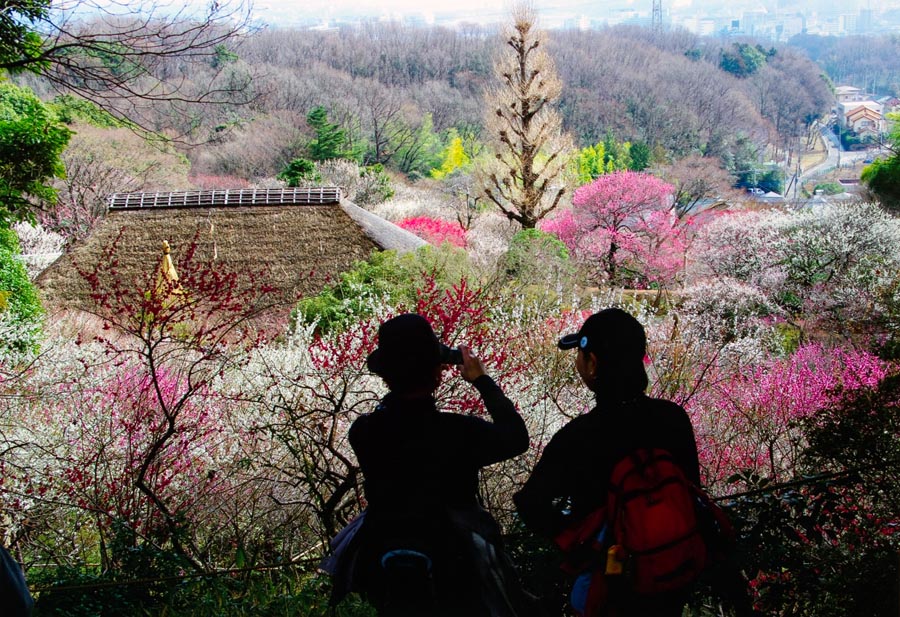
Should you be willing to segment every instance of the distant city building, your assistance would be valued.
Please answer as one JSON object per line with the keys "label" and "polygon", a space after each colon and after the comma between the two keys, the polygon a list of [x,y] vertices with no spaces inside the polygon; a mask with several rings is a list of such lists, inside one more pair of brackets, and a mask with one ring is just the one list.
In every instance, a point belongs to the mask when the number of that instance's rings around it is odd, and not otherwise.
{"label": "distant city building", "polygon": [[[707,0],[662,0],[662,28],[683,28],[701,36],[728,34],[735,36],[745,35],[785,43],[798,34],[805,33],[826,36],[843,36],[900,32],[900,0],[835,2],[831,0],[806,0],[802,3],[745,1],[726,2]],[[437,25],[451,27],[467,23],[495,26],[508,18],[508,10],[486,2],[481,6],[465,3],[444,5],[432,11],[424,7],[402,11],[393,2],[391,10],[369,2],[357,9],[339,8],[330,4],[330,0],[308,0],[316,9],[302,10],[286,9],[277,3],[271,3],[254,11],[259,20],[275,27],[311,27],[327,23],[331,26],[352,25],[375,21],[395,21],[414,26]],[[645,0],[636,3],[629,0],[612,1],[602,3],[570,3],[556,2],[539,9],[541,26],[548,29],[596,29],[623,24],[651,27],[653,1]]]}

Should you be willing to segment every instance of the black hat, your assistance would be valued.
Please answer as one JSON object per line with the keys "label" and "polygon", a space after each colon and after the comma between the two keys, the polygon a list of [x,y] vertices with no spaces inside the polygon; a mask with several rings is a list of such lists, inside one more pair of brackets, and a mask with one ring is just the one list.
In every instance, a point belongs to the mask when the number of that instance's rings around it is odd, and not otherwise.
{"label": "black hat", "polygon": [[592,315],[586,319],[579,331],[562,337],[558,342],[558,347],[564,350],[578,348],[587,352],[593,352],[599,356],[610,353],[615,354],[624,359],[635,359],[642,360],[646,354],[646,337],[644,329],[638,320],[624,310],[617,308],[608,308]]}
{"label": "black hat", "polygon": [[441,363],[441,345],[429,322],[422,315],[407,313],[391,318],[380,325],[378,333],[378,346],[367,358],[367,365],[370,371],[382,377],[397,375],[410,372],[418,373],[432,369]]}

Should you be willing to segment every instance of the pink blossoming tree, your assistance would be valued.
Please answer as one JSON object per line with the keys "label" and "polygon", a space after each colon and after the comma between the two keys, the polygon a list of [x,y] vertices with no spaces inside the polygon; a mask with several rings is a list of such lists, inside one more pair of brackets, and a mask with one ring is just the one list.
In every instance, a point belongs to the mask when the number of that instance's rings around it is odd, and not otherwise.
{"label": "pink blossoming tree", "polygon": [[672,207],[672,186],[648,174],[628,171],[621,171],[603,175],[575,191],[572,210],[562,212],[542,225],[542,230],[555,233],[578,258],[595,265],[598,278],[604,282],[635,287],[646,287],[652,284],[665,285],[672,283],[683,266],[686,239],[684,222],[680,222]]}

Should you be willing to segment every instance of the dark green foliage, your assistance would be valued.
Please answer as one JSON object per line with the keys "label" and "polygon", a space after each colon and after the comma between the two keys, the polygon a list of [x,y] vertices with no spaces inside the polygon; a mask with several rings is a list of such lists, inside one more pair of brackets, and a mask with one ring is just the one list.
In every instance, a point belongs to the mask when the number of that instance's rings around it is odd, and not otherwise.
{"label": "dark green foliage", "polygon": [[649,146],[643,142],[636,142],[631,144],[630,153],[631,161],[629,165],[629,170],[639,172],[648,169],[652,162],[652,152]]}
{"label": "dark green foliage", "polygon": [[814,186],[814,191],[821,191],[827,195],[833,195],[841,193],[845,191],[845,189],[840,183],[836,182],[831,182],[827,183],[821,183]]}
{"label": "dark green foliage", "polygon": [[278,179],[286,182],[289,187],[297,187],[317,182],[321,180],[313,162],[306,159],[300,158],[296,158],[289,163],[277,176]]}
{"label": "dark green foliage", "polygon": [[892,278],[878,293],[879,301],[885,309],[880,323],[876,324],[884,334],[883,338],[877,341],[876,352],[883,359],[890,361],[900,361],[900,273],[895,272]]}
{"label": "dark green foliage", "polygon": [[686,51],[684,53],[685,56],[693,61],[698,61],[702,58],[703,54],[702,50],[697,48],[693,48]]}
{"label": "dark green foliage", "polygon": [[895,155],[888,159],[879,159],[864,168],[861,178],[875,195],[884,207],[891,210],[900,211],[900,155]]}
{"label": "dark green foliage", "polygon": [[214,47],[214,55],[212,61],[213,68],[220,68],[224,66],[238,61],[239,57],[237,54],[229,50],[225,44],[219,44]]}
{"label": "dark green foliage", "polygon": [[774,49],[766,50],[759,45],[754,46],[746,43],[733,43],[732,50],[723,50],[720,59],[720,69],[742,78],[748,77],[758,71],[760,67],[764,65],[769,58],[775,55]]}
{"label": "dark green foliage", "polygon": [[518,519],[517,520],[504,538],[507,552],[518,573],[523,589],[527,592],[539,598],[539,605],[542,611],[535,614],[549,617],[568,614],[566,610],[571,585],[571,581],[560,568],[561,556],[555,544],[529,531]]}
{"label": "dark green foliage", "polygon": [[884,207],[891,210],[900,212],[900,114],[888,114],[895,124],[889,139],[893,148],[893,154],[884,160],[880,158],[864,168],[860,178],[877,197]]}
{"label": "dark green foliage", "polygon": [[311,160],[320,161],[346,157],[345,147],[346,135],[344,130],[339,125],[328,122],[327,111],[323,106],[317,106],[308,113],[306,120],[310,127],[314,129],[316,137],[307,144],[307,150]]}
{"label": "dark green foliage", "polygon": [[0,18],[0,67],[11,73],[26,71],[40,72],[46,67],[46,63],[40,59],[43,49],[42,36],[32,28],[34,23],[46,18],[50,8],[50,2],[43,0],[17,0],[13,2],[7,0],[2,3],[2,18]]}
{"label": "dark green foliage", "polygon": [[[205,576],[185,576],[177,561],[165,562],[157,560],[153,569],[140,578],[135,574],[123,576],[121,572],[97,573],[84,569],[64,567],[41,571],[30,578],[30,587],[47,589],[40,593],[33,613],[34,617],[95,617],[107,615],[166,615],[172,617],[293,617],[299,615],[306,617],[375,617],[375,610],[355,595],[350,596],[334,609],[328,605],[330,579],[314,572],[313,565],[245,571]],[[136,553],[145,560],[144,550]]]}
{"label": "dark green foliage", "polygon": [[114,128],[126,126],[126,123],[116,118],[90,101],[68,94],[63,94],[55,97],[48,107],[53,110],[60,121],[66,124],[72,124],[77,121],[103,128]]}
{"label": "dark green foliage", "polygon": [[743,188],[757,186],[759,170],[759,156],[756,145],[745,135],[739,134],[733,139],[733,143],[723,152],[722,158],[723,164],[727,171],[735,177],[735,186]]}
{"label": "dark green foliage", "polygon": [[0,225],[6,225],[11,221],[32,218],[32,207],[29,197],[55,202],[56,193],[49,183],[53,177],[64,177],[64,168],[60,156],[71,136],[71,131],[57,120],[55,114],[30,91],[7,82],[0,82]]}
{"label": "dark green foliage", "polygon": [[146,75],[148,70],[133,58],[139,57],[140,52],[130,47],[126,43],[118,41],[97,41],[90,45],[73,47],[62,52],[63,56],[72,56],[74,61],[83,62],[87,59],[98,62],[114,77],[120,79],[134,79]]}
{"label": "dark green foliage", "polygon": [[843,128],[836,123],[832,129],[839,139],[844,150],[862,150],[867,144],[871,145],[876,143],[875,136],[868,134],[861,136],[854,131],[848,128]]}
{"label": "dark green foliage", "polygon": [[744,136],[738,136],[730,150],[723,158],[724,167],[735,177],[735,186],[739,188],[748,188],[757,187],[766,192],[782,193],[784,188],[784,171],[776,165],[765,166],[759,163],[759,156],[756,148],[752,142]]}
{"label": "dark green foliage", "polygon": [[236,564],[234,571],[226,573],[199,573],[176,553],[144,542],[122,523],[114,525],[108,551],[116,566],[102,572],[86,567],[61,566],[29,571],[29,587],[39,591],[33,616],[85,617],[131,615],[167,615],[171,617],[288,616],[302,615],[312,617],[374,617],[373,609],[355,597],[347,598],[333,613],[328,604],[330,579],[315,571],[316,561],[255,569],[249,564]]}
{"label": "dark green foliage", "polygon": [[774,192],[779,194],[783,194],[785,177],[783,169],[776,166],[766,168],[762,168],[759,172],[758,180],[756,186],[767,192]]}
{"label": "dark green foliage", "polygon": [[859,615],[892,616],[898,613],[898,550],[900,546],[900,531],[896,527],[896,514],[900,509],[900,375],[887,377],[876,389],[852,391],[802,423],[808,443],[793,483],[777,485],[755,475],[733,478],[751,490],[750,494],[733,500],[727,507],[739,533],[739,549],[736,558],[740,568],[751,576],[763,614],[855,617]]}

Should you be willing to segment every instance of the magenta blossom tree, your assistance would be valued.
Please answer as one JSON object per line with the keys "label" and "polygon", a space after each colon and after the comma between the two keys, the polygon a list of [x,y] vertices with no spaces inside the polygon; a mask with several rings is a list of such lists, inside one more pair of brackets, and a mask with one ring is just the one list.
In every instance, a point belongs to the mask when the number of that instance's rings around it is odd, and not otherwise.
{"label": "magenta blossom tree", "polygon": [[700,388],[686,405],[694,423],[705,479],[708,485],[723,491],[730,476],[738,472],[753,473],[776,482],[788,479],[796,468],[799,454],[806,447],[801,421],[812,417],[848,393],[874,388],[888,375],[889,365],[868,352],[844,348],[828,348],[819,344],[806,344],[789,357],[768,359],[734,371],[718,366],[705,373],[705,386]]}
{"label": "magenta blossom tree", "polygon": [[557,235],[578,258],[596,264],[598,278],[605,282],[645,288],[653,283],[663,285],[671,283],[683,266],[686,237],[686,222],[679,220],[671,205],[674,187],[648,174],[628,171],[621,171],[603,175],[575,191],[572,210],[560,213],[542,226],[543,230]]}

